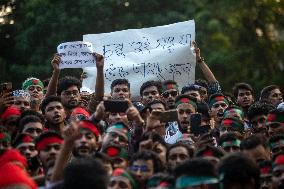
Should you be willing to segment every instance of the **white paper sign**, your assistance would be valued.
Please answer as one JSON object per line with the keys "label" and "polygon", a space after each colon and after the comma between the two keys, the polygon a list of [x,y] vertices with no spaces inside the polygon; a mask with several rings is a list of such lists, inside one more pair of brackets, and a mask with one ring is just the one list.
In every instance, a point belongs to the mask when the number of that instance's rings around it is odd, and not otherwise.
{"label": "white paper sign", "polygon": [[[108,33],[83,35],[83,41],[91,42],[96,52],[104,55],[105,59],[105,68],[104,68],[106,92],[110,93],[110,86],[112,81],[119,78],[125,78],[129,80],[131,87],[131,94],[139,96],[139,89],[143,82],[150,80],[175,80],[181,88],[185,85],[194,82],[195,76],[195,56],[190,49],[192,43],[195,39],[195,24],[193,20],[169,25],[139,29],[132,29]],[[88,77],[83,81],[83,86],[94,90],[96,74],[96,68],[84,68],[84,70],[87,74]]]}
{"label": "white paper sign", "polygon": [[57,48],[57,52],[60,54],[61,58],[61,64],[60,62],[59,67],[60,69],[67,68],[80,68],[87,67],[96,66],[96,62],[95,59],[92,54],[93,52],[93,47],[92,43],[80,41],[76,41],[72,42],[67,42],[60,44]]}

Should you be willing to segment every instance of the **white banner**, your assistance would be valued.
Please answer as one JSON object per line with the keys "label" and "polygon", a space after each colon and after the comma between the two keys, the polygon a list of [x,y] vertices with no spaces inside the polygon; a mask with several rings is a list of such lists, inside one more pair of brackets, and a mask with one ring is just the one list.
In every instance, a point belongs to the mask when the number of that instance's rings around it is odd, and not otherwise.
{"label": "white banner", "polygon": [[92,44],[88,42],[79,41],[76,41],[72,42],[67,42],[60,44],[57,48],[58,55],[59,53],[61,57],[61,64],[60,62],[59,67],[60,69],[69,68],[81,68],[85,67],[96,66],[96,62],[95,59],[92,54],[93,52],[93,48]]}
{"label": "white banner", "polygon": [[[88,34],[83,36],[83,41],[92,42],[95,53],[96,52],[105,56],[105,66],[104,70],[105,76],[105,89],[106,93],[110,93],[110,86],[112,81],[119,78],[125,78],[129,80],[131,87],[131,92],[133,96],[139,96],[139,89],[143,82],[150,80],[175,80],[181,88],[185,85],[194,82],[195,76],[195,67],[196,63],[195,56],[190,49],[192,43],[195,39],[195,24],[193,20],[162,26],[138,29],[132,29],[108,33],[96,34]],[[87,74],[88,77],[83,81],[83,86],[94,90],[95,86],[96,70],[95,68],[85,68],[84,70]]]}

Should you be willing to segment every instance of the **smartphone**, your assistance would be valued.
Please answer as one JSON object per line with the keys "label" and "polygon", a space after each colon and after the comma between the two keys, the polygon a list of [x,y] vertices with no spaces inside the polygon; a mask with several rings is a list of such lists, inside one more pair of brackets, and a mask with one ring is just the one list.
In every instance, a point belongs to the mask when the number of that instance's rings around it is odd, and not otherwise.
{"label": "smartphone", "polygon": [[2,94],[7,93],[9,93],[13,91],[12,87],[12,83],[10,82],[6,82],[8,83],[1,83],[0,86],[0,90]]}
{"label": "smartphone", "polygon": [[193,133],[195,135],[199,135],[200,133],[201,118],[201,114],[197,114],[199,113],[196,114],[192,114],[190,117],[190,127],[191,133]]}
{"label": "smartphone", "polygon": [[105,102],[104,100],[105,111],[110,112],[114,112],[112,113],[119,112],[126,112],[128,108],[128,102],[123,100],[106,100]]}
{"label": "smartphone", "polygon": [[163,124],[164,123],[173,122],[178,120],[178,114],[176,110],[171,110],[167,111],[161,112],[160,116],[159,114],[160,120]]}

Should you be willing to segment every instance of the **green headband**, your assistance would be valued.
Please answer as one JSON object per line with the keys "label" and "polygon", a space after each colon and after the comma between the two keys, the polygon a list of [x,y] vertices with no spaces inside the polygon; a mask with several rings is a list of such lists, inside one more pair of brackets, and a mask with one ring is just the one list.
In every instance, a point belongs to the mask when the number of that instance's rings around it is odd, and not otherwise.
{"label": "green headband", "polygon": [[197,108],[197,107],[196,103],[192,100],[189,99],[189,98],[183,97],[185,98],[182,98],[175,102],[176,107],[181,104],[184,103],[191,104],[196,110]]}
{"label": "green headband", "polygon": [[228,141],[223,142],[221,146],[224,148],[224,147],[233,146],[238,146],[239,148],[241,141],[237,139],[236,140]]}
{"label": "green headband", "polygon": [[282,145],[280,144],[284,145],[284,139],[281,139],[275,142],[271,142],[269,145],[271,149],[272,148],[278,145]]}
{"label": "green headband", "polygon": [[106,131],[106,133],[114,132],[118,131],[121,132],[126,135],[129,140],[130,136],[130,133],[126,127],[126,126],[121,123],[117,123],[109,127]]}
{"label": "green headband", "polygon": [[170,84],[163,84],[162,87],[162,91],[164,92],[168,90],[175,89],[178,91],[179,89],[178,90],[178,85],[173,83],[168,83]]}
{"label": "green headband", "polygon": [[177,189],[181,189],[185,188],[189,186],[197,186],[203,184],[215,184],[219,183],[219,180],[217,178],[208,176],[182,176],[177,179],[175,187]]}
{"label": "green headband", "polygon": [[219,101],[223,101],[227,104],[229,105],[229,103],[227,99],[223,96],[219,95],[221,96],[217,96],[211,99],[210,100],[208,104],[210,108],[217,102]]}
{"label": "green headband", "polygon": [[22,85],[22,89],[25,90],[26,90],[31,86],[38,86],[42,88],[44,88],[44,85],[43,84],[39,79],[35,78],[28,78],[27,81],[26,79]]}

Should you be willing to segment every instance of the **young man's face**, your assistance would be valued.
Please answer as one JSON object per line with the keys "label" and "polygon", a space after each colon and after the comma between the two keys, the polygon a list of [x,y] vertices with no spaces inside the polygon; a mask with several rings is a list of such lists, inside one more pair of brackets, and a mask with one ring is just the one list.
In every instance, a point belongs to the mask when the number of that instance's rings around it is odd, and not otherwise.
{"label": "young man's face", "polygon": [[43,131],[43,127],[42,123],[38,122],[30,122],[26,124],[25,123],[22,133],[27,133],[31,135],[31,136],[35,138],[36,137],[40,135]]}
{"label": "young man's face", "polygon": [[282,93],[279,89],[275,89],[271,91],[268,97],[268,101],[275,106],[276,106],[282,102],[283,102],[283,98]]}
{"label": "young man's face", "polygon": [[14,106],[15,106],[21,110],[29,110],[31,108],[30,105],[30,101],[26,98],[22,96],[18,97],[15,97]]}
{"label": "young man's face", "polygon": [[274,157],[279,154],[282,153],[284,153],[284,144],[283,144],[280,142],[277,143],[272,147],[270,149],[271,156]]}
{"label": "young man's face", "polygon": [[36,149],[35,148],[35,144],[31,142],[26,142],[22,143],[15,148],[18,149],[22,155],[26,157],[27,160],[31,158],[36,156],[38,153]]}
{"label": "young man's face", "polygon": [[283,165],[279,165],[275,167],[274,166],[272,173],[273,176],[272,177],[273,186],[274,186],[273,188],[281,189],[284,188],[284,181],[283,183],[284,177],[284,167]]}
{"label": "young man's face", "polygon": [[227,105],[224,101],[218,101],[214,103],[211,108],[211,115],[214,119],[216,122],[220,123],[222,121],[224,113],[224,110],[228,107],[228,103]]}
{"label": "young man's face", "polygon": [[188,153],[187,149],[181,146],[177,146],[177,147],[171,149],[168,154],[168,166],[169,170],[174,170],[174,168],[178,165],[182,163],[190,157]]}
{"label": "young man's face", "polygon": [[130,170],[131,172],[135,177],[139,184],[140,183],[145,183],[154,173],[154,165],[152,160],[141,160],[137,159],[139,160],[134,161],[132,165],[130,166]]}
{"label": "young man's face", "polygon": [[78,106],[79,104],[80,97],[80,93],[78,87],[74,85],[65,90],[61,92],[61,97],[63,106],[69,109],[72,109]]}
{"label": "young man's face", "polygon": [[265,160],[269,160],[270,158],[269,151],[262,146],[263,145],[260,145],[256,146],[257,147],[251,149],[243,150],[243,153],[247,154],[250,157],[257,163],[262,161]]}
{"label": "young man's face", "polygon": [[243,108],[247,108],[248,107],[253,103],[254,99],[252,94],[250,90],[244,89],[239,89],[238,91],[238,95],[236,100],[238,105]]}
{"label": "young man's face", "polygon": [[49,162],[54,161],[55,161],[57,156],[58,156],[61,146],[61,144],[57,143],[52,143],[47,145],[46,145],[43,150],[39,151],[39,157],[44,166],[47,166]]}
{"label": "young man's face", "polygon": [[51,102],[46,106],[45,110],[45,114],[44,115],[48,123],[57,125],[63,123],[66,117],[66,114],[63,105],[62,106],[61,102],[53,101],[55,102]]}
{"label": "young man's face", "polygon": [[190,126],[190,118],[191,114],[197,113],[196,112],[196,111],[194,107],[193,106],[193,105],[186,103],[182,103],[177,106],[178,115],[178,119],[181,130],[182,133],[186,133],[188,130]]}
{"label": "young man's face", "polygon": [[260,133],[267,132],[268,129],[267,128],[265,124],[267,119],[267,115],[257,115],[253,117],[252,117],[250,121],[251,124],[254,131],[258,133],[258,132]]}
{"label": "young man's face", "polygon": [[76,140],[75,143],[74,147],[75,155],[81,157],[87,157],[91,154],[96,150],[96,136],[90,131],[86,129],[82,129],[80,130],[81,136],[81,138]]}
{"label": "young man's face", "polygon": [[155,152],[156,152],[159,157],[161,161],[165,166],[166,162],[166,158],[167,148],[163,145],[162,144],[157,142],[157,144],[156,142],[153,146],[153,149],[151,149]]}
{"label": "young man's face", "polygon": [[155,86],[150,86],[146,88],[145,88],[142,93],[142,103],[145,105],[149,103],[155,99],[159,99],[160,97],[160,95],[157,87]]}
{"label": "young man's face", "polygon": [[171,90],[166,90],[166,91],[162,93],[163,100],[164,100],[169,110],[170,109],[174,109],[175,107],[175,101],[177,94],[178,96],[178,91],[175,89],[169,89]]}
{"label": "young man's face", "polygon": [[274,123],[272,123],[268,124],[268,132],[270,136],[277,134],[284,134],[284,123],[276,122]]}
{"label": "young man's face", "polygon": [[130,99],[131,94],[130,93],[130,88],[129,90],[128,85],[124,84],[117,84],[119,85],[115,85],[112,90],[111,93],[112,99],[119,100],[123,100]]}

